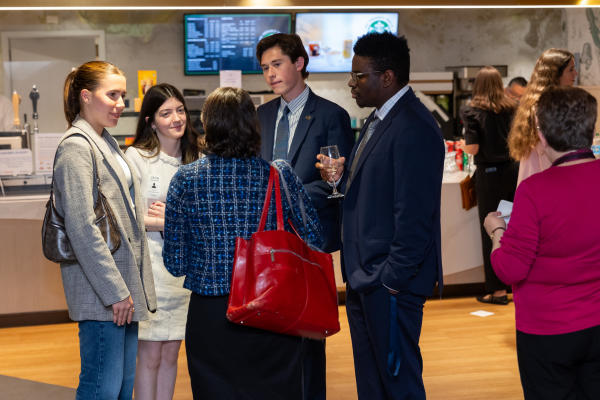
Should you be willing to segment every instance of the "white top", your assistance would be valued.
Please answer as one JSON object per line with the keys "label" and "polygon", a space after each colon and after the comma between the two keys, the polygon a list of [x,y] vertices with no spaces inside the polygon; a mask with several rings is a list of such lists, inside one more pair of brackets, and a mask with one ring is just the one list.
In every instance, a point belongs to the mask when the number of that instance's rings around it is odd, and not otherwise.
{"label": "white top", "polygon": [[[105,142],[113,155],[117,160],[121,166],[125,175],[128,187],[131,193],[133,184],[132,175],[128,165],[118,151],[109,143],[107,139],[103,136]],[[136,214],[135,209],[135,205],[133,201],[133,195],[131,204],[134,217]]]}

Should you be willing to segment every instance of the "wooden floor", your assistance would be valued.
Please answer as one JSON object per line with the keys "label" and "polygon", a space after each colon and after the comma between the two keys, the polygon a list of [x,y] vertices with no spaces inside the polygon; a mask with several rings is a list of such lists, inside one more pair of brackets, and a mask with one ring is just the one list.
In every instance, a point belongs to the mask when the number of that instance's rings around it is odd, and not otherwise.
{"label": "wooden floor", "polygon": [[[476,400],[497,399],[510,400],[523,399],[516,357],[514,318],[514,306],[512,302],[507,306],[489,306],[478,303],[471,297],[457,299],[431,300],[426,303],[422,335],[420,343],[424,361],[424,379],[428,400]],[[4,375],[75,388],[78,382],[79,360],[77,328],[76,323],[35,327],[0,329],[0,375]],[[341,332],[327,340],[327,364],[328,400],[357,400],[350,337],[345,309],[342,305],[340,312]],[[175,396],[177,400],[192,399],[189,376],[187,372],[185,352],[182,346]],[[479,309],[496,313],[486,318],[469,315]]]}

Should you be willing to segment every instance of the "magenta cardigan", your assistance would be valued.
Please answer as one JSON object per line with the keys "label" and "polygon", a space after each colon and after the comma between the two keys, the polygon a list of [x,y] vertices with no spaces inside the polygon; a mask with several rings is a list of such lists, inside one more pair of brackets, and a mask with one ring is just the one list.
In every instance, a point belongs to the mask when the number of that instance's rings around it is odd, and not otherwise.
{"label": "magenta cardigan", "polygon": [[494,270],[503,282],[512,286],[516,313],[516,328],[523,333],[543,335],[564,334],[600,325],[600,160],[568,166],[551,167],[530,177],[522,182],[516,193],[514,206],[509,225],[501,240],[501,247],[492,253],[491,259]]}

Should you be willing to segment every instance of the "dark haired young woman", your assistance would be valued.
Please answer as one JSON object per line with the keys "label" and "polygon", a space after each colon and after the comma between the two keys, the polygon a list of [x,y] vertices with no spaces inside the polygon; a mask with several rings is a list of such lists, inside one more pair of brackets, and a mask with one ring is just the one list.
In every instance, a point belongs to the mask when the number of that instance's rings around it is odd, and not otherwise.
{"label": "dark haired young woman", "polygon": [[473,88],[473,99],[468,106],[461,107],[460,114],[465,128],[464,139],[461,144],[465,152],[474,156],[475,163],[477,167],[475,183],[481,232],[486,290],[488,294],[476,297],[479,302],[508,305],[507,286],[495,274],[490,259],[492,248],[492,242],[482,225],[487,215],[497,209],[501,200],[513,202],[517,184],[519,164],[514,162],[510,157],[507,143],[510,128],[518,103],[506,96],[503,87],[501,75],[496,69],[490,66],[486,66],[477,73]]}
{"label": "dark haired young woman", "polygon": [[165,203],[170,182],[180,166],[196,161],[199,157],[199,134],[193,130],[183,97],[175,87],[167,84],[160,84],[153,87],[146,93],[142,104],[134,141],[126,152],[126,156],[135,169],[138,175],[148,241],[157,296],[157,312],[150,316],[149,320],[139,324],[138,360],[135,383],[135,397],[140,400],[172,399],[177,375],[177,361],[181,343],[185,336],[185,328],[190,295],[190,291],[183,287],[183,279],[173,277],[165,268],[162,257]]}
{"label": "dark haired young woman", "polygon": [[[236,237],[247,239],[257,230],[265,199],[270,167],[269,163],[257,157],[261,144],[258,118],[254,105],[246,91],[234,88],[219,88],[209,96],[202,110],[206,148],[211,154],[191,164],[181,167],[172,180],[167,197],[164,256],[165,267],[175,276],[185,276],[184,286],[192,291],[186,328],[186,352],[194,399],[211,400],[235,399],[258,400],[302,400],[302,375],[301,338],[234,324],[226,319]],[[288,163],[276,162],[289,189],[293,212],[284,194],[283,202],[285,229],[291,232],[288,217],[307,242],[318,247],[322,244],[321,225],[309,198],[300,181]],[[274,194],[265,230],[275,230]],[[305,205],[307,224],[305,230],[300,209],[300,195]]]}
{"label": "dark haired young woman", "polygon": [[[136,173],[126,160],[117,143],[105,128],[116,126],[124,105],[126,82],[123,72],[112,64],[101,61],[92,61],[82,65],[67,76],[64,88],[64,112],[69,128],[57,149],[54,172],[54,200],[57,211],[64,219],[67,236],[77,258],[76,262],[61,264],[61,274],[70,317],[79,323],[81,370],[76,396],[76,400],[101,399],[132,400],[135,375],[138,338],[138,321],[148,320],[148,315],[156,310],[154,283],[143,221],[140,194]],[[97,225],[94,207],[99,198],[100,187],[116,219],[121,244],[112,254]]]}

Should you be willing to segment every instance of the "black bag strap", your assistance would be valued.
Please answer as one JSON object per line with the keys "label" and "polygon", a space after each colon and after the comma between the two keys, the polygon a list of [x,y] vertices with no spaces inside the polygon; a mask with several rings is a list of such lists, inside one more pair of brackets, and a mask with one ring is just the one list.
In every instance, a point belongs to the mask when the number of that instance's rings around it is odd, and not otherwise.
{"label": "black bag strap", "polygon": [[[94,161],[96,180],[97,182],[98,192],[101,192],[101,186],[97,161],[95,154],[94,146],[86,135],[83,131],[79,132],[73,132],[67,136],[62,139],[57,148],[61,145],[63,141],[75,135],[79,135],[85,139],[90,145],[92,152],[92,157]],[[52,201],[54,197],[53,196],[54,172],[56,159],[56,154],[53,161],[53,170],[52,168],[53,174],[51,183],[51,187],[50,200]],[[94,202],[94,206],[95,208],[98,198]]]}

